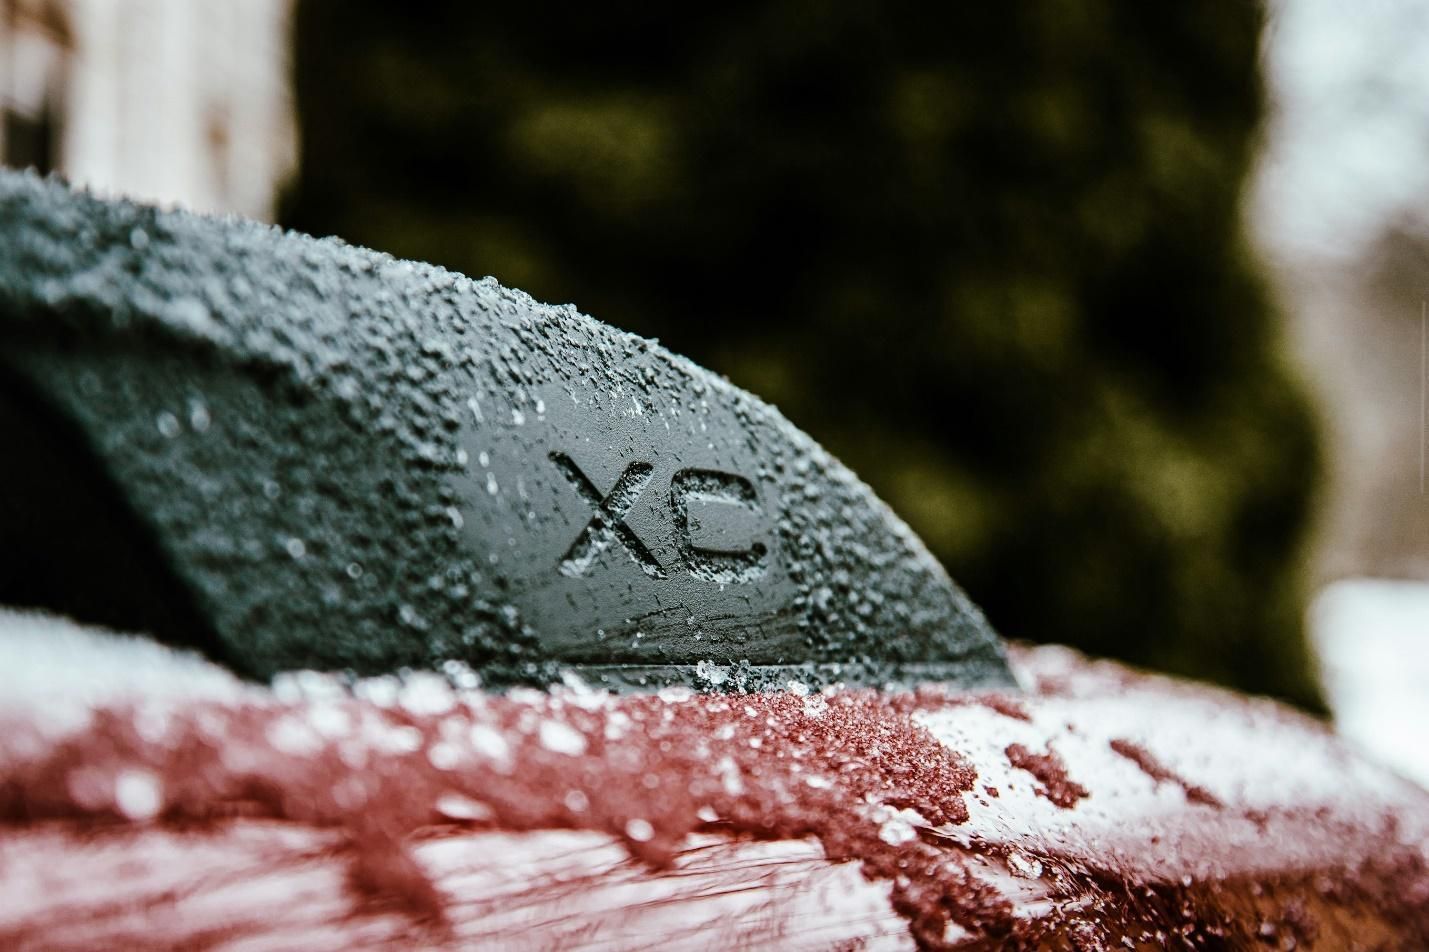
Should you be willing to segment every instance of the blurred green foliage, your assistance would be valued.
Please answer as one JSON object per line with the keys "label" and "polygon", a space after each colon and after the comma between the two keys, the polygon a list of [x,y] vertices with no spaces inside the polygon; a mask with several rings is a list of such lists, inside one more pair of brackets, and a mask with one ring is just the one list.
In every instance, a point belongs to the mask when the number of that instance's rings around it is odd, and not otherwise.
{"label": "blurred green foliage", "polygon": [[285,205],[284,223],[500,280],[662,341],[770,400],[858,471],[913,525],[1006,636],[1054,642],[1318,705],[1302,635],[1301,544],[1318,466],[1317,436],[1303,396],[1280,354],[1276,316],[1242,238],[1239,202],[1263,105],[1256,59],[1263,15],[1254,4],[1153,4],[1092,0],[1032,4],[772,3],[699,7],[450,3],[414,8],[375,0],[307,0],[298,9],[296,73],[304,164]]}

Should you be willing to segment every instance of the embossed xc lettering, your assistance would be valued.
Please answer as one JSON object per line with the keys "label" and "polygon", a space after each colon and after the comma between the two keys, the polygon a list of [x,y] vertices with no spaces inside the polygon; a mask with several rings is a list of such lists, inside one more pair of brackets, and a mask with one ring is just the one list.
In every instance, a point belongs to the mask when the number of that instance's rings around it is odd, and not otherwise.
{"label": "embossed xc lettering", "polygon": [[[737,513],[756,519],[751,525],[757,527],[760,510],[755,489],[749,481],[737,475],[711,470],[685,469],[676,473],[671,482],[671,504],[679,552],[691,575],[702,580],[723,584],[737,584],[755,581],[764,575],[768,566],[768,549],[764,542],[739,534]],[[698,525],[691,508],[702,503],[704,525]],[[696,538],[696,528],[702,530]]]}
{"label": "embossed xc lettering", "polygon": [[586,573],[604,551],[618,541],[647,576],[658,579],[665,578],[665,572],[646,546],[622,520],[652,478],[652,465],[635,461],[628,465],[609,493],[603,496],[586,475],[567,454],[552,451],[550,457],[579,494],[595,510],[591,520],[570,547],[560,565],[560,572],[570,577],[579,577]]}

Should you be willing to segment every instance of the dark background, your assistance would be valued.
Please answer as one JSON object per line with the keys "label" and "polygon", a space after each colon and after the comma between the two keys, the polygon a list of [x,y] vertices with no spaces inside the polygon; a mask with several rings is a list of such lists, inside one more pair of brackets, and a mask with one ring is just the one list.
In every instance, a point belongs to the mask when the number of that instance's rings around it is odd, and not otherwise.
{"label": "dark background", "polygon": [[1303,638],[1303,546],[1320,459],[1314,419],[1280,345],[1280,321],[1242,233],[1241,196],[1264,106],[1257,58],[1264,13],[1254,4],[1152,5],[1104,0],[1016,5],[821,4],[789,2],[651,11],[646,5],[432,4],[422,10],[375,0],[304,0],[298,8],[295,67],[303,164],[283,204],[283,224],[497,279],[663,342],[771,401],[853,467],[912,525],[1007,637],[1056,642],[1319,706]]}

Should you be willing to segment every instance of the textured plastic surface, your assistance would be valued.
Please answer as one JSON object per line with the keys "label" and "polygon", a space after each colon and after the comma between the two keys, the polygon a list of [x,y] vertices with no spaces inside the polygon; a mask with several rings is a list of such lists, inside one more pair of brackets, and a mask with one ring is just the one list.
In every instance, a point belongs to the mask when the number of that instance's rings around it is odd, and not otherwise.
{"label": "textured plastic surface", "polygon": [[[1010,683],[1000,643],[982,617],[905,526],[855,477],[764,403],[650,342],[496,284],[265,226],[99,200],[30,175],[0,174],[0,383],[72,453],[90,459],[126,506],[154,557],[141,574],[168,573],[210,630],[207,639],[161,630],[255,677],[297,667],[373,672],[462,658],[497,682],[555,680],[568,668],[617,687],[681,681],[734,689],[797,676],[806,681]],[[31,475],[25,511],[64,511],[67,492]],[[46,455],[8,435],[16,467]],[[27,601],[22,577],[2,592],[10,601]]]}

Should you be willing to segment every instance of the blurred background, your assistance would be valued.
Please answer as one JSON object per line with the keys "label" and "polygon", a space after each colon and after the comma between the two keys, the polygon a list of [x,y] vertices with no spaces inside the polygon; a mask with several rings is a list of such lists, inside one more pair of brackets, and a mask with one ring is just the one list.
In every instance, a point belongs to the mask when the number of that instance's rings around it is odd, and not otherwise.
{"label": "blurred background", "polygon": [[1346,731],[1410,771],[1429,771],[1413,732],[1429,712],[1429,497],[1424,496],[1423,308],[1429,273],[1429,6],[1374,0],[1349,12],[1334,0],[1156,6],[1109,0],[1002,6],[772,2],[676,12],[647,5],[429,4],[420,12],[373,0],[0,0],[0,155],[6,165],[54,170],[100,191],[255,217],[497,279],[663,342],[771,401],[864,477],[916,530],[1007,637],[1057,642],[1334,711]]}

